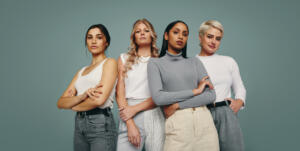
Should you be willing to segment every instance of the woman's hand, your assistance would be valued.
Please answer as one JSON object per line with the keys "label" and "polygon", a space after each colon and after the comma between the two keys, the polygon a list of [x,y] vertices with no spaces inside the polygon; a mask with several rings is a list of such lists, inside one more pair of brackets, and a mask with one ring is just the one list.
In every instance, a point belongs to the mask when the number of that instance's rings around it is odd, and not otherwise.
{"label": "woman's hand", "polygon": [[165,114],[165,118],[168,118],[175,113],[176,110],[179,109],[179,105],[180,104],[176,103],[171,105],[165,106],[163,108]]}
{"label": "woman's hand", "polygon": [[214,89],[213,85],[211,83],[208,79],[210,77],[206,76],[204,77],[203,77],[199,83],[197,88],[195,89],[193,89],[194,96],[198,95],[202,93],[206,86],[207,85],[210,89]]}
{"label": "woman's hand", "polygon": [[86,92],[82,93],[84,94],[79,95],[81,101],[84,101],[88,96],[87,90]]}
{"label": "woman's hand", "polygon": [[134,122],[131,122],[133,123],[127,124],[128,136],[128,141],[136,147],[138,148],[140,147],[141,139],[140,133],[138,128],[137,127]]}
{"label": "woman's hand", "polygon": [[124,122],[134,117],[138,112],[136,108],[134,107],[136,106],[128,106],[124,107],[120,107],[119,110],[120,117]]}
{"label": "woman's hand", "polygon": [[88,96],[89,97],[93,100],[95,100],[99,99],[101,94],[102,94],[102,90],[101,90],[103,86],[104,85],[98,84],[96,87],[88,89],[86,92]]}
{"label": "woman's hand", "polygon": [[243,101],[239,99],[235,100],[231,98],[227,98],[224,100],[227,100],[231,102],[230,107],[233,111],[235,113],[237,113],[244,104],[244,102]]}

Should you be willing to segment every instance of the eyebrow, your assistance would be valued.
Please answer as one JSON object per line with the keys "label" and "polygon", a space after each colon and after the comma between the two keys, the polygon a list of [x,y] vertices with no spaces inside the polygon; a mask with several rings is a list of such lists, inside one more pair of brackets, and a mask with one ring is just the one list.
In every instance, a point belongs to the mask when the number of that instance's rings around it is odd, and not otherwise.
{"label": "eyebrow", "polygon": [[148,30],[150,29],[146,27],[144,28],[138,28],[135,30],[142,30],[147,29],[145,30],[149,29]]}
{"label": "eyebrow", "polygon": [[[175,30],[177,30],[181,31],[181,29],[180,29],[176,27],[175,26]],[[188,30],[183,30],[183,32],[188,32]]]}
{"label": "eyebrow", "polygon": [[[104,34],[96,34],[96,36],[102,36]],[[92,34],[88,34],[88,36],[94,36]]]}

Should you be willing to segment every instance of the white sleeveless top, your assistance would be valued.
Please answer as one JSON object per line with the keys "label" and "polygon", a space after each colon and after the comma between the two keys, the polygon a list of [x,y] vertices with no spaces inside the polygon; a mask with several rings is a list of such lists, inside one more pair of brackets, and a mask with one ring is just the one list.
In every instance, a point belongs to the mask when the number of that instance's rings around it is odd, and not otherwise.
{"label": "white sleeveless top", "polygon": [[[124,77],[125,85],[125,92],[126,98],[133,99],[146,99],[151,97],[149,88],[148,84],[147,71],[147,65],[150,58],[150,56],[148,57],[139,57],[138,60],[137,64],[132,65],[132,69],[128,71],[127,72],[127,77]],[[122,62],[124,66],[128,57],[128,54],[124,53],[123,52],[120,56]]]}
{"label": "white sleeveless top", "polygon": [[[82,94],[90,88],[94,88],[96,85],[100,83],[102,76],[103,65],[107,59],[105,59],[96,67],[86,75],[83,76],[82,73],[87,66],[84,67],[79,71],[77,80],[75,83],[75,87],[77,91],[77,95],[81,95]],[[108,107],[112,108],[113,106],[113,102],[114,98],[115,88],[113,88],[111,93],[103,105],[99,106],[99,108],[104,108]]]}

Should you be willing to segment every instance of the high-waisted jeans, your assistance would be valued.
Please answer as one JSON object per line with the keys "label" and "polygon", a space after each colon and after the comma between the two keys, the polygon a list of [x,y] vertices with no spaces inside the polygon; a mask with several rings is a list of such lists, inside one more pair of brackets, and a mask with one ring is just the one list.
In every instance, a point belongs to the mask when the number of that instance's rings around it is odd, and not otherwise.
{"label": "high-waisted jeans", "polygon": [[101,151],[99,150],[108,151],[115,151],[116,148],[117,134],[115,123],[111,111],[107,111],[108,114],[99,113],[101,114],[90,115],[86,115],[82,116],[83,115],[76,114],[75,122],[74,143],[74,151]]}

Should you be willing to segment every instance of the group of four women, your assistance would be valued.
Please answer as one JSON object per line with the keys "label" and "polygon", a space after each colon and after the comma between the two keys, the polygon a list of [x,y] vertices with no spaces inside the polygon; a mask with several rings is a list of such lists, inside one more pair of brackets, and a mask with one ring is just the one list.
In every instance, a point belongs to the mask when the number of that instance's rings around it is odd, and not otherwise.
{"label": "group of four women", "polygon": [[[245,105],[246,91],[242,82],[238,66],[233,58],[216,54],[223,36],[223,26],[217,20],[208,20],[201,24],[199,31],[199,38],[201,49],[200,53],[195,57],[187,58],[187,43],[189,32],[188,26],[182,21],[174,21],[166,27],[163,37],[163,43],[159,54],[156,44],[157,36],[151,23],[145,19],[140,19],[134,23],[130,38],[131,41],[129,51],[120,55],[118,61],[105,57],[105,51],[110,43],[110,37],[106,28],[101,24],[91,26],[87,31],[85,39],[85,44],[92,56],[92,61],[90,65],[82,68],[78,71],[66,90],[57,102],[58,108],[71,109],[77,112],[75,119],[74,150],[79,151],[93,151],[98,150],[115,151],[141,151],[144,147],[146,151],[226,151],[240,151],[244,150],[243,138],[236,113]],[[111,110],[115,93],[120,113],[119,129],[117,133]],[[233,90],[235,97],[231,99],[231,90]]]}

